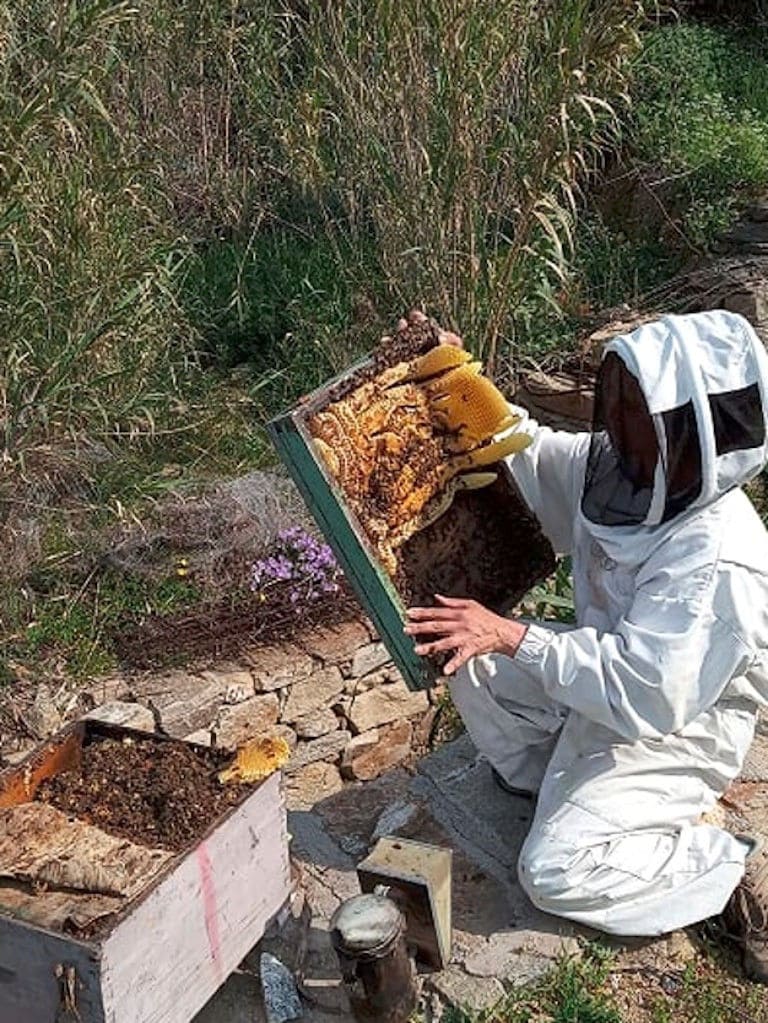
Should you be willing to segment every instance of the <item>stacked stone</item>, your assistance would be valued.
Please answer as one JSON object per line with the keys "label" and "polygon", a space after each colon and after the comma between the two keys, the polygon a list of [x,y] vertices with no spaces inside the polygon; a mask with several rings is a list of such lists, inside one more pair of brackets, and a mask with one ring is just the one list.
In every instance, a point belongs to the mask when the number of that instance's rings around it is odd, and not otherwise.
{"label": "stacked stone", "polygon": [[255,647],[235,661],[196,671],[178,670],[145,677],[104,679],[88,692],[95,706],[89,716],[143,729],[154,727],[176,738],[232,750],[250,738],[267,735],[283,736],[293,751],[287,770],[289,796],[295,805],[309,805],[341,788],[344,780],[369,780],[408,760],[414,748],[423,749],[433,712],[426,693],[410,691],[368,622],[349,621],[334,627],[309,631],[299,639],[287,644]]}

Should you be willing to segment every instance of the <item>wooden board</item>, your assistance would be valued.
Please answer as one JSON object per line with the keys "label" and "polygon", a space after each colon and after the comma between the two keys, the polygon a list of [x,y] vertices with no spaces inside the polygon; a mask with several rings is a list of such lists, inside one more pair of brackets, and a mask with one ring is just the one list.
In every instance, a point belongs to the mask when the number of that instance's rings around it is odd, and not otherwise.
{"label": "wooden board", "polygon": [[107,938],[103,947],[102,979],[107,1023],[172,1023],[193,1018],[259,940],[267,926],[289,898],[290,872],[285,814],[280,791],[281,777],[278,772],[269,778],[178,865]]}
{"label": "wooden board", "polygon": [[[340,488],[317,453],[307,423],[312,415],[327,405],[330,392],[347,377],[357,372],[366,363],[360,363],[306,397],[295,408],[268,422],[268,431],[279,454],[292,476],[308,507],[336,556],[352,589],[375,625],[393,660],[411,689],[422,689],[431,686],[439,676],[439,669],[431,660],[415,655],[412,640],[403,633],[405,608],[392,580],[381,564],[363,529],[350,509]],[[495,466],[515,508],[519,510],[519,530],[525,534],[531,556],[529,573],[524,585],[498,606],[506,610],[529,589],[544,578],[554,567],[554,555],[537,524],[524,505],[506,465]]]}
{"label": "wooden board", "polygon": [[[267,926],[287,902],[291,889],[286,812],[279,772],[243,796],[243,800],[214,823],[201,841],[171,859],[114,921],[104,938],[85,941],[0,913],[0,1023],[186,1023],[201,1009],[262,936]],[[26,780],[51,774],[50,765],[71,762],[73,749],[93,734],[115,737],[142,733],[90,721],[73,724],[33,752],[25,761],[0,773],[0,792],[8,795],[30,791]],[[73,992],[75,1011],[65,1012],[66,991]]]}

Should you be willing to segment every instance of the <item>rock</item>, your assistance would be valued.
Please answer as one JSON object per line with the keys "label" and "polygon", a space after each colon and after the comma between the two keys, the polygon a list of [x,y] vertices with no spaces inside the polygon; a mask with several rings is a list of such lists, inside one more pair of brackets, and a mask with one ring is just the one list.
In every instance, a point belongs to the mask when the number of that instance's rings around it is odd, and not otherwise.
{"label": "rock", "polygon": [[305,717],[300,718],[294,723],[295,731],[300,738],[311,739],[325,735],[338,729],[340,720],[330,708],[321,708]]}
{"label": "rock", "polygon": [[243,965],[245,969],[258,970],[260,966],[260,956],[262,952],[268,952],[280,959],[296,976],[303,973],[311,920],[311,912],[306,895],[302,888],[298,887],[291,895],[289,904],[284,911],[270,926],[259,944],[245,959]]}
{"label": "rock", "polygon": [[173,671],[164,674],[138,680],[131,687],[133,697],[156,709],[163,729],[174,738],[182,737],[210,725],[224,701],[227,686],[213,677],[204,678],[181,671]]}
{"label": "rock", "polygon": [[[372,780],[406,759],[411,750],[412,725],[407,720],[395,723],[381,736],[378,742],[352,751],[351,756],[348,749],[344,751],[343,772],[346,776],[363,781]],[[364,736],[372,733],[363,733]]]}
{"label": "rock", "polygon": [[721,307],[745,317],[757,329],[765,325],[768,320],[768,285],[764,281],[742,289],[734,288],[722,299]]}
{"label": "rock", "polygon": [[756,222],[763,223],[768,222],[768,201],[764,200],[754,204],[748,208],[747,213],[748,218]]}
{"label": "rock", "polygon": [[[525,940],[521,941],[519,933],[511,932],[507,934],[492,933],[486,942],[473,942],[464,958],[464,970],[474,977],[495,977],[505,982],[521,985],[540,978],[553,966],[553,946],[552,935],[547,935],[545,939],[539,939],[539,935],[534,932],[529,933]],[[558,942],[557,947],[564,954],[571,950],[564,941],[562,947]]]}
{"label": "rock", "polygon": [[388,808],[410,801],[409,789],[411,777],[404,770],[395,770],[369,783],[347,785],[344,790],[318,807],[316,816],[322,820],[324,835],[330,836],[339,847],[356,862],[367,854],[372,844],[372,837]]}
{"label": "rock", "polygon": [[298,740],[296,732],[289,726],[281,723],[279,723],[270,727],[265,730],[265,735],[271,737],[278,737],[283,738],[291,750],[296,749]]}
{"label": "rock", "polygon": [[354,760],[358,757],[368,752],[378,744],[381,736],[378,729],[376,728],[352,737],[344,751],[341,764],[342,768],[342,773],[345,773],[345,769],[350,767]]}
{"label": "rock", "polygon": [[210,728],[207,728],[198,730],[183,737],[183,741],[197,745],[209,747],[212,745],[213,736]]}
{"label": "rock", "polygon": [[391,835],[405,828],[418,812],[418,805],[414,802],[403,800],[398,800],[385,808],[378,820],[371,836],[371,844],[375,843],[379,838]]}
{"label": "rock", "polygon": [[240,704],[222,707],[212,728],[217,746],[233,749],[250,739],[263,735],[273,726],[277,724],[279,712],[279,701],[274,692],[253,697]]}
{"label": "rock", "polygon": [[349,710],[348,717],[356,732],[361,733],[373,728],[401,719],[407,718],[426,711],[429,705],[426,692],[410,692],[403,681],[385,685],[362,693],[355,697]]}
{"label": "rock", "polygon": [[98,706],[85,715],[85,719],[99,721],[118,726],[150,732],[155,731],[155,722],[153,712],[148,708],[138,703],[113,700]]}
{"label": "rock", "polygon": [[252,682],[256,692],[265,692],[277,690],[306,679],[312,674],[314,667],[313,659],[292,643],[284,646],[265,645],[253,648],[243,657],[251,668]]}
{"label": "rock", "polygon": [[190,1023],[267,1023],[261,980],[258,976],[242,972],[235,972],[226,980],[202,1010],[193,1019]]}
{"label": "rock", "polygon": [[302,744],[299,744],[286,769],[288,773],[296,772],[308,764],[318,761],[336,759],[349,742],[352,735],[347,731],[337,731]]}
{"label": "rock", "polygon": [[303,1014],[302,1005],[294,978],[290,970],[274,955],[266,952],[261,954],[260,971],[266,1011],[268,1023],[288,1023],[301,1018]]}
{"label": "rock", "polygon": [[131,696],[131,683],[122,676],[116,675],[114,676],[105,676],[95,681],[81,693],[90,709],[107,702],[128,700]]}
{"label": "rock", "polygon": [[306,809],[327,798],[339,792],[344,786],[338,770],[333,764],[322,762],[316,762],[307,765],[286,777],[286,801],[290,810]]}
{"label": "rock", "polygon": [[370,643],[369,630],[360,620],[350,620],[330,627],[311,629],[298,641],[305,652],[329,665],[352,661],[358,649]]}
{"label": "rock", "polygon": [[281,716],[283,721],[292,723],[306,717],[318,709],[329,705],[343,691],[344,681],[338,667],[333,666],[317,671],[308,678],[296,683],[292,687]]}
{"label": "rock", "polygon": [[38,739],[43,739],[51,735],[60,729],[63,723],[61,715],[55,703],[47,686],[41,684],[37,689],[33,703],[22,715],[23,722],[32,734]]}
{"label": "rock", "polygon": [[347,696],[355,696],[370,689],[375,688],[396,680],[394,667],[392,665],[375,671],[360,677],[356,677],[352,676],[345,681],[344,691]]}
{"label": "rock", "polygon": [[720,241],[726,245],[730,250],[736,249],[741,254],[768,255],[768,223],[754,219],[747,221],[739,221],[728,231],[720,236]]}
{"label": "rock", "polygon": [[224,702],[228,704],[237,704],[254,695],[255,690],[252,676],[250,672],[235,664],[224,664],[202,672],[202,677],[219,685],[224,693]]}
{"label": "rock", "polygon": [[432,731],[438,712],[438,707],[433,704],[429,708],[427,712],[414,723],[412,741],[414,749],[424,751],[429,745]]}
{"label": "rock", "polygon": [[357,650],[354,656],[351,669],[352,678],[359,678],[367,675],[391,661],[390,656],[383,642],[376,642],[367,645]]}
{"label": "rock", "polygon": [[3,751],[0,759],[4,765],[13,766],[21,762],[35,750],[36,746],[34,744],[22,746],[22,748],[11,751]]}
{"label": "rock", "polygon": [[475,1011],[480,1011],[491,1008],[504,997],[505,990],[500,981],[495,978],[475,977],[469,976],[457,967],[451,966],[446,970],[429,977],[428,984],[448,1005]]}

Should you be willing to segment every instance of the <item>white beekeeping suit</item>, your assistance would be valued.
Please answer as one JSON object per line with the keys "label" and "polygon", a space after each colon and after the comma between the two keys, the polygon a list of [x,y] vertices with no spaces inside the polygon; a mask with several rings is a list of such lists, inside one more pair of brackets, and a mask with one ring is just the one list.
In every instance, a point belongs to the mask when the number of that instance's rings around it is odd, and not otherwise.
{"label": "white beekeeping suit", "polygon": [[570,435],[523,423],[534,439],[529,449],[509,461],[516,482],[558,553],[572,554],[577,626],[567,630],[531,625],[514,659],[491,654],[473,659],[451,682],[454,700],[476,745],[509,784],[539,792],[536,815],[518,865],[521,884],[538,907],[615,934],[653,936],[719,913],[742,877],[748,844],[700,820],[737,775],[752,739],[758,706],[768,703],[768,534],[740,486],[767,462],[768,358],[746,320],[724,311],[663,319],[614,340],[607,348],[599,382],[594,433]]}

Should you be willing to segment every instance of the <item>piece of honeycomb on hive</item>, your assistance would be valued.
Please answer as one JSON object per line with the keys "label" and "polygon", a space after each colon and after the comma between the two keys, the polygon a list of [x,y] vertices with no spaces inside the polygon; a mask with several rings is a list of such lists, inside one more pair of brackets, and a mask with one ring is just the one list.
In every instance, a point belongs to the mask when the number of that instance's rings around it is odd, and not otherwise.
{"label": "piece of honeycomb on hive", "polygon": [[284,738],[274,736],[258,738],[250,741],[237,749],[233,762],[217,776],[222,784],[246,784],[265,779],[283,766],[290,757],[290,750]]}

